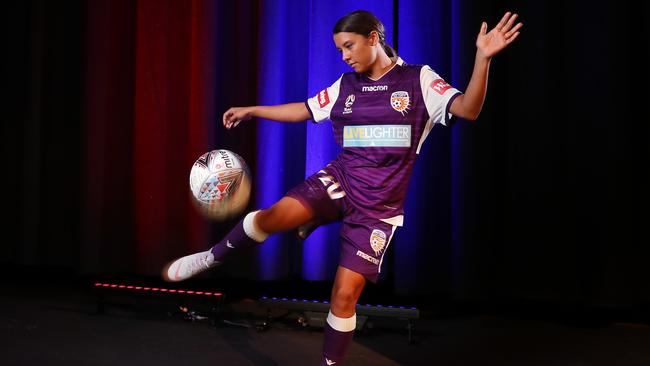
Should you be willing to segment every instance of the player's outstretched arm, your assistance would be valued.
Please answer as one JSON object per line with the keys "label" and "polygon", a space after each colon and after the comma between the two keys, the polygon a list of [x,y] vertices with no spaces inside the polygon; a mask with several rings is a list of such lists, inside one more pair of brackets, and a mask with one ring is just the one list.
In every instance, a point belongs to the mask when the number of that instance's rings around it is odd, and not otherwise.
{"label": "player's outstretched arm", "polygon": [[235,127],[242,121],[249,120],[254,117],[273,120],[281,122],[302,122],[312,117],[303,101],[298,103],[292,103],[270,106],[233,107],[226,111],[223,116],[223,124],[228,129]]}
{"label": "player's outstretched arm", "polygon": [[465,119],[474,120],[478,117],[482,108],[486,93],[487,87],[487,82],[491,58],[497,54],[515,40],[519,34],[519,30],[523,24],[519,23],[513,25],[518,15],[507,12],[496,26],[489,32],[487,32],[487,23],[483,22],[478,36],[476,42],[477,50],[473,72],[470,81],[464,94],[456,98],[452,103],[450,110],[452,114]]}

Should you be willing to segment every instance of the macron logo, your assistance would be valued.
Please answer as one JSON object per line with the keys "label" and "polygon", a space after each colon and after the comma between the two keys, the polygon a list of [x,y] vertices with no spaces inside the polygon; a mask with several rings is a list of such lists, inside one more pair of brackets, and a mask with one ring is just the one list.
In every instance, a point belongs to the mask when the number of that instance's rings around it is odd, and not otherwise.
{"label": "macron logo", "polygon": [[363,86],[362,88],[362,92],[367,92],[384,91],[388,90],[388,86],[386,85],[378,85],[376,86]]}
{"label": "macron logo", "polygon": [[363,252],[359,250],[358,250],[356,254],[358,256],[376,265],[379,265],[379,260],[378,260]]}

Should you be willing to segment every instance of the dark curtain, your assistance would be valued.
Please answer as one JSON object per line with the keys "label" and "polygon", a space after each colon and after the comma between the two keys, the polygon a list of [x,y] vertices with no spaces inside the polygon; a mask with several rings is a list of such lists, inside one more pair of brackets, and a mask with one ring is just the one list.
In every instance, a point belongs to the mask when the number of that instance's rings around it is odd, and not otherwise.
{"label": "dark curtain", "polygon": [[[448,157],[439,171],[422,172],[423,188],[430,181],[444,205],[433,209],[424,204],[409,214],[424,251],[416,251],[412,261],[388,257],[395,266],[386,281],[395,292],[497,302],[518,299],[607,306],[647,305],[650,300],[649,229],[650,184],[646,172],[650,164],[649,133],[646,110],[649,99],[650,16],[648,4],[622,1],[607,4],[488,1],[441,1],[436,8],[449,14],[449,36],[439,44],[453,57],[438,65],[461,90],[469,79],[475,50],[473,41],[483,19],[492,27],[507,8],[519,12],[525,25],[518,42],[492,61],[488,95],[478,122],[461,121],[431,137],[425,150],[436,153],[441,145]],[[4,216],[1,261],[11,266],[61,267],[80,274],[116,273],[154,275],[168,258],[196,250],[221,237],[235,222],[216,224],[201,219],[191,208],[186,188],[188,166],[201,153],[216,146],[237,150],[255,170],[257,164],[256,129],[252,124],[236,134],[226,134],[218,121],[227,106],[251,104],[257,101],[259,32],[263,9],[258,3],[189,1],[30,1],[5,4],[2,35],[5,47],[2,75],[5,95],[2,141]],[[252,253],[243,253],[214,277],[247,276],[254,272]],[[409,263],[416,268],[415,276],[394,274]],[[407,1],[396,1],[396,21]],[[398,25],[393,37],[406,47]],[[406,236],[398,231],[395,240],[405,245]],[[435,236],[426,236],[428,228],[435,228]]]}
{"label": "dark curtain", "polygon": [[[518,298],[613,306],[620,304],[648,304],[650,289],[650,266],[645,265],[650,254],[648,174],[650,164],[650,134],[645,109],[650,99],[648,71],[650,44],[650,9],[647,4],[620,1],[603,3],[571,2],[560,4],[540,2],[513,3],[525,25],[518,44],[492,63],[490,84],[484,112],[473,128],[464,130],[463,164],[460,168],[462,233],[452,267],[460,268],[453,291],[482,299],[507,299]],[[487,13],[496,21],[502,8],[498,2],[467,2],[465,23],[478,25]],[[469,35],[477,31],[469,27]]]}
{"label": "dark curtain", "polygon": [[49,264],[66,267],[77,267],[82,261],[80,253],[82,234],[81,230],[84,181],[84,127],[82,106],[85,62],[85,4],[81,1],[58,3],[43,1],[15,2],[7,4],[2,13],[3,66],[2,73],[3,86],[2,151],[3,172],[2,191],[4,213],[3,217],[2,262],[33,266]]}

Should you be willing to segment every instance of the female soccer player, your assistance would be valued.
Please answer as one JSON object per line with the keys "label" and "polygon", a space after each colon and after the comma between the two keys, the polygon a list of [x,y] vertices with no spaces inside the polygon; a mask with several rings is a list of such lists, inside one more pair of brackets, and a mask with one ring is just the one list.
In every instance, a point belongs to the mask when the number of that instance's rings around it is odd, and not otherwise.
{"label": "female soccer player", "polygon": [[229,129],[254,117],[284,122],[300,122],[312,118],[316,123],[331,119],[337,142],[343,147],[342,152],[323,169],[292,189],[272,207],[248,213],[224,239],[209,250],[180,258],[170,263],[162,273],[168,281],[183,281],[222,262],[230,251],[260,243],[272,234],[298,228],[304,238],[318,225],[336,220],[342,220],[341,239],[341,255],[331,295],[331,306],[325,329],[322,365],[335,365],[341,362],[351,341],[356,324],[355,307],[366,281],[377,282],[383,257],[397,227],[402,225],[405,195],[414,162],[423,142],[435,124],[448,125],[451,115],[474,121],[480,113],[486,92],[490,59],[516,39],[523,24],[514,24],[518,14],[506,13],[494,29],[487,33],[487,24],[483,22],[476,41],[477,50],[471,79],[464,95],[447,83],[428,66],[406,64],[385,41],[384,25],[368,11],[355,11],[338,20],[333,30],[334,42],[343,59],[354,71],[344,74],[330,86],[305,102],[270,106],[234,107],[223,113],[223,125]]}

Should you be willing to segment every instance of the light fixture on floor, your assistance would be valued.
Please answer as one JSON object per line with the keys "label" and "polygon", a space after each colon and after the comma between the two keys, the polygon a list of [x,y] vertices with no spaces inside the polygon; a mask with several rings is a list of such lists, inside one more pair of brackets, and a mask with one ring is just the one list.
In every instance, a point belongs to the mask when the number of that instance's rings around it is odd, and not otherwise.
{"label": "light fixture on floor", "polygon": [[[281,309],[298,312],[302,315],[297,319],[303,326],[324,327],[330,307],[329,302],[325,301],[299,299],[295,298],[262,297],[259,301],[261,306],[266,309],[270,319],[270,314],[272,309]],[[408,332],[408,342],[413,343],[414,320],[419,319],[420,311],[415,307],[385,305],[357,304],[356,308],[357,322],[356,330],[363,330],[370,318],[394,318],[408,322],[406,328]]]}

